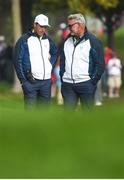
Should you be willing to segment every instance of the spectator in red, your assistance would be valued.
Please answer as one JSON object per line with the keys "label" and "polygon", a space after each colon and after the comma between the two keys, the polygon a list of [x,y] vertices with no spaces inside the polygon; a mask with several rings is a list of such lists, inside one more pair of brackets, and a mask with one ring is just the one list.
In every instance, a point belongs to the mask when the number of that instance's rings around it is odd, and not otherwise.
{"label": "spectator in red", "polygon": [[113,54],[113,50],[109,47],[105,47],[104,50],[104,56],[105,64],[105,68],[102,78],[102,84],[103,96],[107,96],[108,94],[108,83],[107,85],[108,77],[108,73],[107,66],[109,59],[111,59]]}
{"label": "spectator in red", "polygon": [[104,58],[105,60],[105,64],[107,64],[109,60],[110,59],[111,59],[113,54],[113,50],[109,47],[105,47],[105,54]]}
{"label": "spectator in red", "polygon": [[116,98],[120,97],[120,89],[122,82],[121,78],[121,74],[122,66],[121,61],[116,55],[116,53],[113,53],[113,56],[109,61],[107,65],[108,75],[108,97],[111,98],[116,97]]}
{"label": "spectator in red", "polygon": [[61,38],[62,40],[67,39],[65,38],[69,35],[70,31],[67,27],[68,26],[64,23],[61,23],[59,27],[60,27],[61,33]]}

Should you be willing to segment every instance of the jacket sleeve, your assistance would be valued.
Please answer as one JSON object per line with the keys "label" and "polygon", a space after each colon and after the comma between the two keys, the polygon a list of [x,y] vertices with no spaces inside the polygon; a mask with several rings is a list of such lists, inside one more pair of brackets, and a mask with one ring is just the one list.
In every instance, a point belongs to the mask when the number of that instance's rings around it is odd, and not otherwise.
{"label": "jacket sleeve", "polygon": [[63,50],[60,55],[60,74],[61,80],[62,82],[62,77],[65,71],[65,59],[64,50]]}
{"label": "jacket sleeve", "polygon": [[24,72],[23,65],[24,51],[24,47],[23,40],[21,37],[17,42],[14,49],[14,66],[18,77],[21,83],[27,80],[26,79]]}
{"label": "jacket sleeve", "polygon": [[103,73],[105,68],[104,53],[102,44],[98,39],[94,39],[92,43],[93,45],[90,51],[90,55],[93,62],[94,72],[93,70],[91,79],[94,84],[96,84],[100,79]]}
{"label": "jacket sleeve", "polygon": [[50,57],[51,55],[50,61],[52,65],[53,66],[54,66],[57,60],[58,56],[58,49],[55,44],[51,39],[49,39],[50,45]]}

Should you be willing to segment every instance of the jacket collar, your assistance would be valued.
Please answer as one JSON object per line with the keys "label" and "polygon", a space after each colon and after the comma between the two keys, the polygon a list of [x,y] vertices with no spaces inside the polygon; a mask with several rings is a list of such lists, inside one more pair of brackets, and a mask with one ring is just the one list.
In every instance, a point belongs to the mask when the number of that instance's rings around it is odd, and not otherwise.
{"label": "jacket collar", "polygon": [[[28,33],[29,36],[32,36],[40,38],[40,36],[37,36],[39,35],[31,30],[29,30]],[[44,32],[42,39],[46,39],[47,37],[47,36]]]}

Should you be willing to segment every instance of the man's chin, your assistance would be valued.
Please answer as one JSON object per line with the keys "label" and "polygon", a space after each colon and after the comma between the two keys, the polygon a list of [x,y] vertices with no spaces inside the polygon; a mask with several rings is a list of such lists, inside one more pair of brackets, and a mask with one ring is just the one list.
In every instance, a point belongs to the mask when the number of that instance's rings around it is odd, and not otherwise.
{"label": "man's chin", "polygon": [[71,32],[71,35],[74,36],[75,36],[75,33]]}

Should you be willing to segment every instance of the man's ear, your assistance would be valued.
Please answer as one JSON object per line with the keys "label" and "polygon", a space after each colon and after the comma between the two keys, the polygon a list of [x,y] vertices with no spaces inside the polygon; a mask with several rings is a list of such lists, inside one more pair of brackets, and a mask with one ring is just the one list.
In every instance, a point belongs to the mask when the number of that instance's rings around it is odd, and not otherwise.
{"label": "man's ear", "polygon": [[36,27],[36,23],[33,24],[34,28]]}

